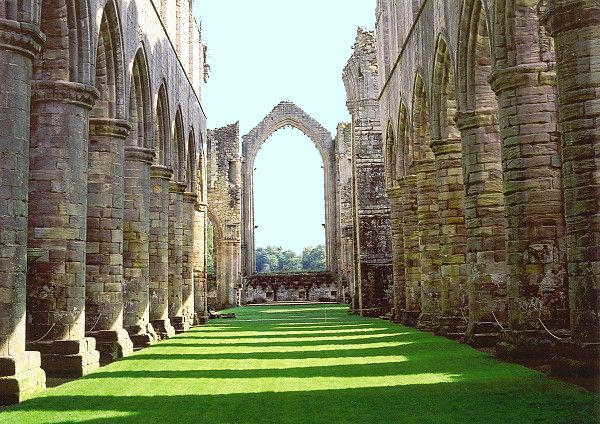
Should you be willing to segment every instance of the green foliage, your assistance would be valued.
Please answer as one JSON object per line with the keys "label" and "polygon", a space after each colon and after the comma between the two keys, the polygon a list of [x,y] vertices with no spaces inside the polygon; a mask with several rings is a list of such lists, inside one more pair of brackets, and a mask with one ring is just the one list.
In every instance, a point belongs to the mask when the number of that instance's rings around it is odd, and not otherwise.
{"label": "green foliage", "polygon": [[83,378],[44,392],[0,414],[1,424],[58,423],[175,423],[179,424],[256,423],[266,424],[373,423],[445,424],[480,423],[557,424],[598,422],[597,395],[518,365],[499,361],[466,345],[385,321],[348,315],[346,307],[335,305],[286,306],[234,308],[237,318],[232,320],[219,319],[137,352],[131,356],[111,364]]}
{"label": "green foliage", "polygon": [[256,267],[257,273],[286,273],[301,272],[324,271],[326,267],[325,260],[325,247],[321,245],[316,247],[308,247],[304,249],[301,256],[292,251],[286,250],[285,252],[281,247],[269,246],[265,248],[257,248],[255,253],[256,257]]}

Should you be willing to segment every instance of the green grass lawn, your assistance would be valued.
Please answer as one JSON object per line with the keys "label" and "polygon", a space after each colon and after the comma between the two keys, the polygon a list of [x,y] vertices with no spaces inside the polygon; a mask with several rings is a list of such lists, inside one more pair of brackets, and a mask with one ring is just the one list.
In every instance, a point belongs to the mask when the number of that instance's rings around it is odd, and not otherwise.
{"label": "green grass lawn", "polygon": [[462,344],[380,320],[348,316],[344,307],[335,305],[236,308],[237,319],[218,320],[146,349],[84,378],[47,391],[0,414],[0,423],[212,423],[505,423],[599,423],[598,396],[517,365],[504,363]]}

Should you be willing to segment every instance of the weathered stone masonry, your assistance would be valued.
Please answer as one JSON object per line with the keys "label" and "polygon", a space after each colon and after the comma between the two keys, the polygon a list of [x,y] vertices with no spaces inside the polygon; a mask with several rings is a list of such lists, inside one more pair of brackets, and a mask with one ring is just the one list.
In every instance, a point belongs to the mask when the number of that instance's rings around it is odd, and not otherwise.
{"label": "weathered stone masonry", "polygon": [[[150,0],[114,1],[35,0],[15,2],[0,8],[0,101],[3,123],[0,135],[0,340],[0,404],[15,403],[44,386],[45,376],[79,377],[107,362],[153,342],[158,337],[151,322],[163,338],[173,333],[169,320],[168,271],[176,269],[180,284],[181,312],[174,317],[186,322],[205,311],[204,305],[194,305],[195,274],[201,284],[203,268],[193,256],[205,239],[194,219],[206,219],[196,198],[205,199],[204,170],[200,162],[206,131],[205,119],[200,103],[200,82],[205,76],[204,50],[197,25],[191,15],[191,2],[184,0],[162,8]],[[178,200],[181,212],[179,268],[169,267],[169,183],[174,171],[185,192]],[[171,149],[171,142],[178,135],[179,149]],[[184,37],[189,43],[176,42]]]}
{"label": "weathered stone masonry", "polygon": [[600,306],[598,264],[598,165],[597,78],[592,64],[599,57],[598,36],[600,5],[596,1],[566,0],[511,2],[500,0],[469,0],[423,1],[416,5],[390,0],[379,0],[377,7],[377,45],[381,91],[379,96],[386,146],[386,177],[392,207],[395,293],[397,306],[406,310],[395,317],[406,324],[416,325],[416,309],[422,318],[432,301],[440,303],[433,308],[433,330],[480,345],[496,346],[500,355],[517,358],[553,358],[553,371],[583,373],[598,372]]}

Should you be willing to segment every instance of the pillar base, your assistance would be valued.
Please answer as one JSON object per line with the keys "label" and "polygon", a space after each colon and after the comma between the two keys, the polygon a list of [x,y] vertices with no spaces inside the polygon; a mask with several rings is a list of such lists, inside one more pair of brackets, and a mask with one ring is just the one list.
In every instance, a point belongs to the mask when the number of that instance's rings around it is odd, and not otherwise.
{"label": "pillar base", "polygon": [[416,327],[419,319],[420,313],[420,311],[403,310],[401,314],[401,323],[406,326],[409,327]]}
{"label": "pillar base", "polygon": [[178,334],[184,333],[190,329],[190,324],[189,320],[185,319],[187,318],[182,316],[177,316],[175,317],[170,317],[170,320],[175,330],[175,333]]}
{"label": "pillar base", "polygon": [[127,331],[133,344],[135,350],[139,350],[149,346],[153,344],[159,340],[159,336],[155,331],[151,323],[144,326],[140,326],[138,325],[127,328]]}
{"label": "pillar base", "polygon": [[156,332],[160,340],[168,339],[176,335],[175,328],[171,324],[169,318],[164,320],[153,320],[152,325]]}
{"label": "pillar base", "polygon": [[6,406],[16,404],[25,400],[37,392],[44,390],[46,387],[46,375],[44,371],[41,367],[41,356],[39,352],[33,351],[28,351],[17,357],[0,357],[0,406]]}
{"label": "pillar base", "polygon": [[552,350],[551,369],[553,375],[558,376],[594,377],[600,376],[600,343],[579,343],[571,341],[557,341]]}
{"label": "pillar base", "polygon": [[417,325],[417,329],[420,331],[434,333],[439,326],[438,321],[434,315],[430,313],[421,313],[418,319]]}
{"label": "pillar base", "polygon": [[466,336],[466,342],[471,346],[477,348],[488,348],[495,347],[498,342],[499,338],[500,327],[495,322],[476,322],[469,324]]}
{"label": "pillar base", "polygon": [[208,323],[208,316],[206,315],[201,315],[197,313],[195,315],[194,313],[194,318],[193,325],[204,325]]}
{"label": "pillar base", "polygon": [[464,318],[456,316],[445,316],[440,318],[439,322],[439,326],[437,329],[436,334],[446,337],[453,340],[461,340],[465,337],[467,328],[467,324],[464,319]]}
{"label": "pillar base", "polygon": [[103,366],[115,361],[121,358],[129,356],[133,353],[134,347],[128,333],[124,328],[120,330],[104,330],[93,333],[90,333],[90,336],[95,338],[98,352],[100,352],[100,364]]}
{"label": "pillar base", "polygon": [[41,365],[48,377],[73,379],[82,377],[99,368],[100,364],[100,354],[96,349],[96,340],[93,338],[85,338],[81,340],[69,340],[31,343],[26,346],[30,349],[41,352]]}
{"label": "pillar base", "polygon": [[496,347],[496,352],[497,356],[505,360],[522,362],[539,362],[544,363],[549,361],[551,352],[552,342],[545,334],[543,334],[538,330],[505,330],[500,333],[499,341]]}

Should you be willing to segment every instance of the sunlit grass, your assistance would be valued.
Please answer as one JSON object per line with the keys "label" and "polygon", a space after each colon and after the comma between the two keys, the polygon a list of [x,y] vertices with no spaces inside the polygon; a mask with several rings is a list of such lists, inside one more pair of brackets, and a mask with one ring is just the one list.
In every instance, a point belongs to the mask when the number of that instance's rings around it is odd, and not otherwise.
{"label": "sunlit grass", "polygon": [[155,423],[316,423],[469,423],[592,423],[597,415],[597,397],[576,387],[552,380],[527,368],[500,362],[486,354],[455,342],[383,321],[349,316],[341,306],[277,307],[278,320],[261,320],[268,306],[235,309],[238,319],[218,320],[141,351],[81,379],[47,391],[0,415],[0,423]]}

